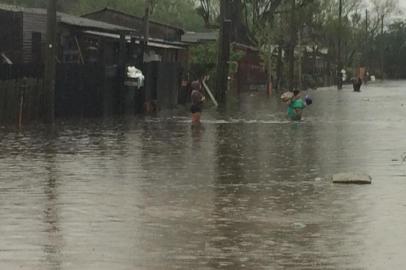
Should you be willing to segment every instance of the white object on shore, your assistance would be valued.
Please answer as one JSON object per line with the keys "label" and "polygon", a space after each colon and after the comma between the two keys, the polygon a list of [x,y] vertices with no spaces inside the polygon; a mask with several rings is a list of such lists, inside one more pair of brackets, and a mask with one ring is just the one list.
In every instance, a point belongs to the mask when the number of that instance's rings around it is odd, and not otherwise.
{"label": "white object on shore", "polygon": [[372,179],[369,175],[361,173],[353,173],[349,172],[351,173],[339,173],[332,176],[332,179],[333,183],[338,184],[359,184],[357,185],[364,184],[370,184],[372,183]]}
{"label": "white object on shore", "polygon": [[127,74],[126,72],[127,77],[125,83],[124,83],[126,86],[142,88],[144,85],[145,78],[141,70],[138,69],[134,66],[128,66],[127,69]]}

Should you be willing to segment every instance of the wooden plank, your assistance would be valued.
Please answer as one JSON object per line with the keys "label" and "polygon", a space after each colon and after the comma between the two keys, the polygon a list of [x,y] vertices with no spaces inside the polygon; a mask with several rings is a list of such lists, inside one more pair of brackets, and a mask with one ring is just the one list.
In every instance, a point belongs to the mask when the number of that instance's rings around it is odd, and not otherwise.
{"label": "wooden plank", "polygon": [[218,107],[218,103],[211,91],[205,82],[204,80],[202,83],[205,90],[208,94],[210,98],[216,107]]}
{"label": "wooden plank", "polygon": [[24,63],[28,63],[32,61],[32,33],[35,32],[41,33],[42,37],[46,35],[46,14],[42,14],[24,13],[23,20],[23,55],[22,55]]}
{"label": "wooden plank", "polygon": [[354,173],[351,172],[347,173],[341,173],[333,175],[332,178],[333,183],[338,184],[370,184],[372,183],[372,179],[369,175],[361,173]]}

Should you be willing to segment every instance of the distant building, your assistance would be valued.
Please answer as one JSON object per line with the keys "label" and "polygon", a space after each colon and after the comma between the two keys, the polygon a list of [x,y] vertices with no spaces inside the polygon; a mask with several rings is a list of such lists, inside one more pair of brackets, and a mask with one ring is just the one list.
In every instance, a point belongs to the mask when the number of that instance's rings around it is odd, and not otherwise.
{"label": "distant building", "polygon": [[[230,62],[230,70],[233,74],[232,78],[233,80],[233,84],[238,92],[245,92],[265,89],[267,78],[264,67],[264,64],[261,58],[259,49],[254,47],[236,42],[232,42],[231,45],[233,53],[237,53],[241,55],[241,58],[235,62]],[[192,46],[211,44],[216,44],[219,37],[219,31],[213,31],[211,32],[187,32],[182,36],[182,41]]]}
{"label": "distant building", "polygon": [[241,52],[242,56],[238,63],[238,68],[235,77],[237,89],[240,92],[259,91],[257,90],[265,91],[267,83],[267,77],[263,60],[261,58],[259,49],[254,47],[238,43],[233,43],[232,47],[235,52]]}
{"label": "distant building", "polygon": [[[153,103],[160,108],[170,108],[176,106],[182,71],[181,64],[185,62],[187,51],[187,44],[181,41],[181,37],[184,31],[179,28],[151,21],[151,33],[148,43],[149,50],[144,56],[144,60],[149,63],[141,66],[141,40],[143,39],[142,20],[134,16],[109,9],[106,9],[80,17],[58,12],[57,17],[57,64],[80,64],[80,68],[74,65],[57,65],[57,72],[59,77],[57,88],[63,88],[71,85],[60,83],[66,80],[74,85],[82,80],[86,82],[67,91],[59,91],[59,93],[74,93],[73,89],[80,89],[85,88],[85,93],[90,93],[90,85],[102,84],[95,88],[95,96],[100,94],[100,87],[109,88],[111,96],[105,100],[114,99],[117,107],[122,111],[122,104],[127,103],[138,112],[142,111],[143,102]],[[0,4],[0,63],[27,64],[43,64],[45,58],[47,18],[47,9],[18,7],[11,5]],[[146,79],[144,89],[134,96],[134,90],[124,88],[125,66],[135,66],[143,70]],[[74,71],[86,70],[86,75]],[[42,77],[40,73],[35,77]],[[93,66],[85,64],[98,64]]]}

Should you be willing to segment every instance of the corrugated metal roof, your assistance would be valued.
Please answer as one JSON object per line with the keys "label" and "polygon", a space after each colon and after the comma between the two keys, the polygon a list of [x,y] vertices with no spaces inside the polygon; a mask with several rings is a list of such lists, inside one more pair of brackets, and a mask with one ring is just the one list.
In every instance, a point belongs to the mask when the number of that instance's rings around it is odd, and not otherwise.
{"label": "corrugated metal roof", "polygon": [[116,25],[102,22],[85,18],[71,15],[64,13],[59,13],[57,14],[61,16],[61,22],[66,24],[75,26],[91,28],[107,30],[117,32],[115,31],[136,32],[136,30],[134,29],[129,28]]}
{"label": "corrugated metal roof", "polygon": [[[143,20],[143,18],[138,16],[133,15],[120,10],[114,9],[109,7],[105,7],[105,8],[100,10],[94,11],[93,12],[82,15],[82,17],[84,17],[95,14],[99,14],[103,12],[109,12],[114,13],[127,17],[134,19],[141,20]],[[150,19],[150,23],[173,29],[181,32],[184,33],[184,31],[182,28],[175,26],[167,24]]]}
{"label": "corrugated metal roof", "polygon": [[215,32],[186,32],[182,37],[182,41],[185,42],[192,43],[196,43],[208,41],[215,41],[218,39],[218,35],[219,35],[218,31],[213,31]]}
{"label": "corrugated metal roof", "polygon": [[[136,32],[136,30],[129,28],[107,23],[102,22],[85,18],[72,15],[64,13],[58,12],[57,16],[57,20],[62,23],[68,25],[89,28],[115,32]],[[3,10],[13,12],[18,12],[27,13],[38,14],[46,16],[46,9],[36,8],[27,8],[19,6],[0,4],[0,10]]]}
{"label": "corrugated metal roof", "polygon": [[[148,46],[157,48],[174,49],[180,50],[184,50],[186,46],[186,44],[178,42],[168,42],[164,40],[156,39],[149,39]],[[84,34],[85,33],[98,36],[106,37],[114,39],[118,39],[121,37],[117,34],[106,33],[95,31],[84,31]],[[127,35],[126,37],[126,41],[129,42],[131,41],[131,36]],[[136,44],[140,44],[140,40],[139,39],[135,41]]]}

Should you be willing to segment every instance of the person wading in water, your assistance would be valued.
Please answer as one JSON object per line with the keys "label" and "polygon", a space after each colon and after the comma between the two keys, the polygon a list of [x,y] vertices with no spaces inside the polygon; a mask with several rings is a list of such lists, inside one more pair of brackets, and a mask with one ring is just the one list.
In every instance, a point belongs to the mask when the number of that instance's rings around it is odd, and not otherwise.
{"label": "person wading in water", "polygon": [[192,103],[191,107],[192,119],[192,123],[193,125],[198,124],[200,124],[203,102],[205,101],[205,97],[204,96],[201,92],[201,85],[199,81],[193,81],[191,85],[192,90],[191,95],[191,99]]}
{"label": "person wading in water", "polygon": [[286,103],[288,106],[288,116],[290,120],[294,121],[298,121],[302,120],[302,117],[303,111],[305,107],[310,105],[313,103],[312,99],[308,96],[306,96],[304,101],[301,97],[301,94],[299,90],[294,90],[292,94],[292,92],[288,92],[284,93],[281,97],[282,101]]}

